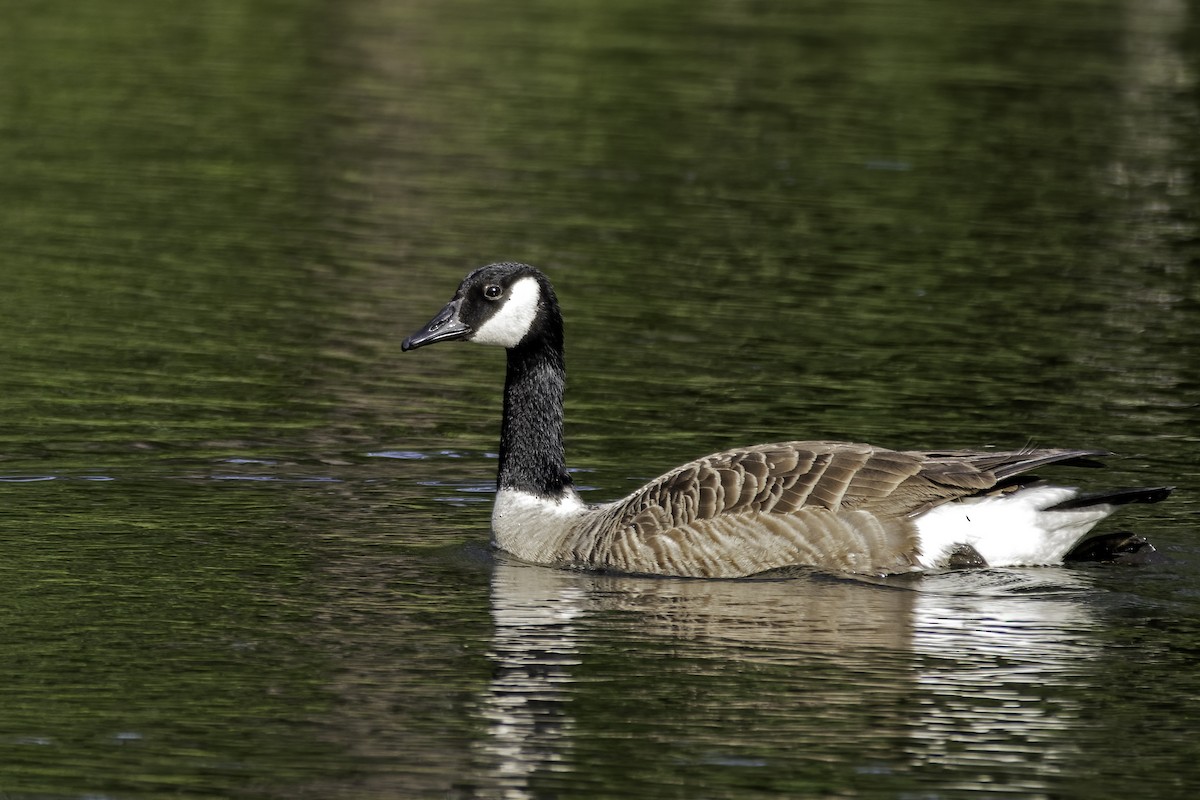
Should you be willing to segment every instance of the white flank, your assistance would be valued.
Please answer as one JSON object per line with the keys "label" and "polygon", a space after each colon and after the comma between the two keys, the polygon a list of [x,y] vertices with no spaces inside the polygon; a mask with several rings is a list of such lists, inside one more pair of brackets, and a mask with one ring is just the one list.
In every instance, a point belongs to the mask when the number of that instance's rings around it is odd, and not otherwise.
{"label": "white flank", "polygon": [[512,284],[507,298],[493,316],[481,325],[470,341],[483,344],[498,345],[507,348],[515,347],[528,333],[536,317],[540,295],[540,286],[534,277],[524,277]]}
{"label": "white flank", "polygon": [[547,498],[514,489],[502,489],[497,492],[492,515],[493,542],[499,548],[527,561],[545,564],[559,561],[558,553],[576,519],[589,510],[574,490],[569,489],[559,498]]}
{"label": "white flank", "polygon": [[967,499],[938,506],[915,519],[920,539],[920,565],[928,569],[947,567],[947,558],[956,547],[964,544],[974,548],[990,567],[1057,564],[1093,526],[1113,511],[1113,505],[1101,505],[1062,511],[1049,511],[1045,509],[1074,497],[1078,491],[1067,487],[1038,486],[1011,493]]}

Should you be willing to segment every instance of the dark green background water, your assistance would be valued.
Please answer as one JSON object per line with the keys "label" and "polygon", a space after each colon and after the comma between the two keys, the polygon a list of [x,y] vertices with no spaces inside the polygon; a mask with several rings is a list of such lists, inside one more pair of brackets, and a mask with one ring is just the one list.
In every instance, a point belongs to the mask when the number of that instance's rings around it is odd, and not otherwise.
{"label": "dark green background water", "polygon": [[[481,0],[177,2],[8,2],[0,39],[0,795],[23,798],[356,797],[1192,797],[1200,788],[1200,455],[1200,23],[1183,0],[964,2],[485,2]],[[468,268],[511,257],[539,265],[554,278],[568,323],[568,454],[590,499],[610,499],[679,462],[728,446],[784,438],[846,438],[902,448],[1043,445],[1104,447],[1129,457],[1075,478],[1108,485],[1178,485],[1168,504],[1124,510],[1122,524],[1152,538],[1165,558],[1149,566],[994,571],[865,582],[819,576],[764,582],[642,580],[560,573],[510,562],[486,548],[503,364],[498,352],[451,345],[401,356],[398,342],[439,308]]]}

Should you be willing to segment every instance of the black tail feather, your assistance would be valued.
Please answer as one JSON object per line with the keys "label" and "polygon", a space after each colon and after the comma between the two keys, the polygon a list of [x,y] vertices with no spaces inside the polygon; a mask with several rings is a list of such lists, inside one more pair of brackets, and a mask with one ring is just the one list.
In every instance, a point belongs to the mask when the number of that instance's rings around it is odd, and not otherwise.
{"label": "black tail feather", "polygon": [[1170,495],[1175,487],[1153,487],[1116,490],[1083,494],[1045,509],[1049,511],[1061,511],[1088,507],[1098,505],[1123,505],[1131,503],[1154,503],[1162,501]]}

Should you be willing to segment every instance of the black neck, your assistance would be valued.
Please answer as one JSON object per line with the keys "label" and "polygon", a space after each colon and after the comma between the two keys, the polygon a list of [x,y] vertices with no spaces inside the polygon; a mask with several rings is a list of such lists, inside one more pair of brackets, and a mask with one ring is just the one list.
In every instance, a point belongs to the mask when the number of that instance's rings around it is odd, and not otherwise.
{"label": "black neck", "polygon": [[499,489],[514,489],[545,497],[558,497],[572,484],[566,469],[563,439],[563,402],[565,383],[561,322],[555,319],[547,332],[529,337],[527,341],[507,351],[507,368],[497,484]]}

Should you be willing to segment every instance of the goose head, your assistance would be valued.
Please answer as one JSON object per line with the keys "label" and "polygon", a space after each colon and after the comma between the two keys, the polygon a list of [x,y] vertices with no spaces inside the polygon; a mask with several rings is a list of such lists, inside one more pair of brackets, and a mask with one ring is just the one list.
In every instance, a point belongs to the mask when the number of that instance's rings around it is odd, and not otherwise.
{"label": "goose head", "polygon": [[547,278],[539,271],[525,264],[507,262],[492,264],[473,271],[464,278],[452,299],[422,328],[404,340],[402,350],[407,351],[433,343],[458,339],[513,349],[539,335],[552,335],[556,330],[561,339],[561,321],[555,296]]}

